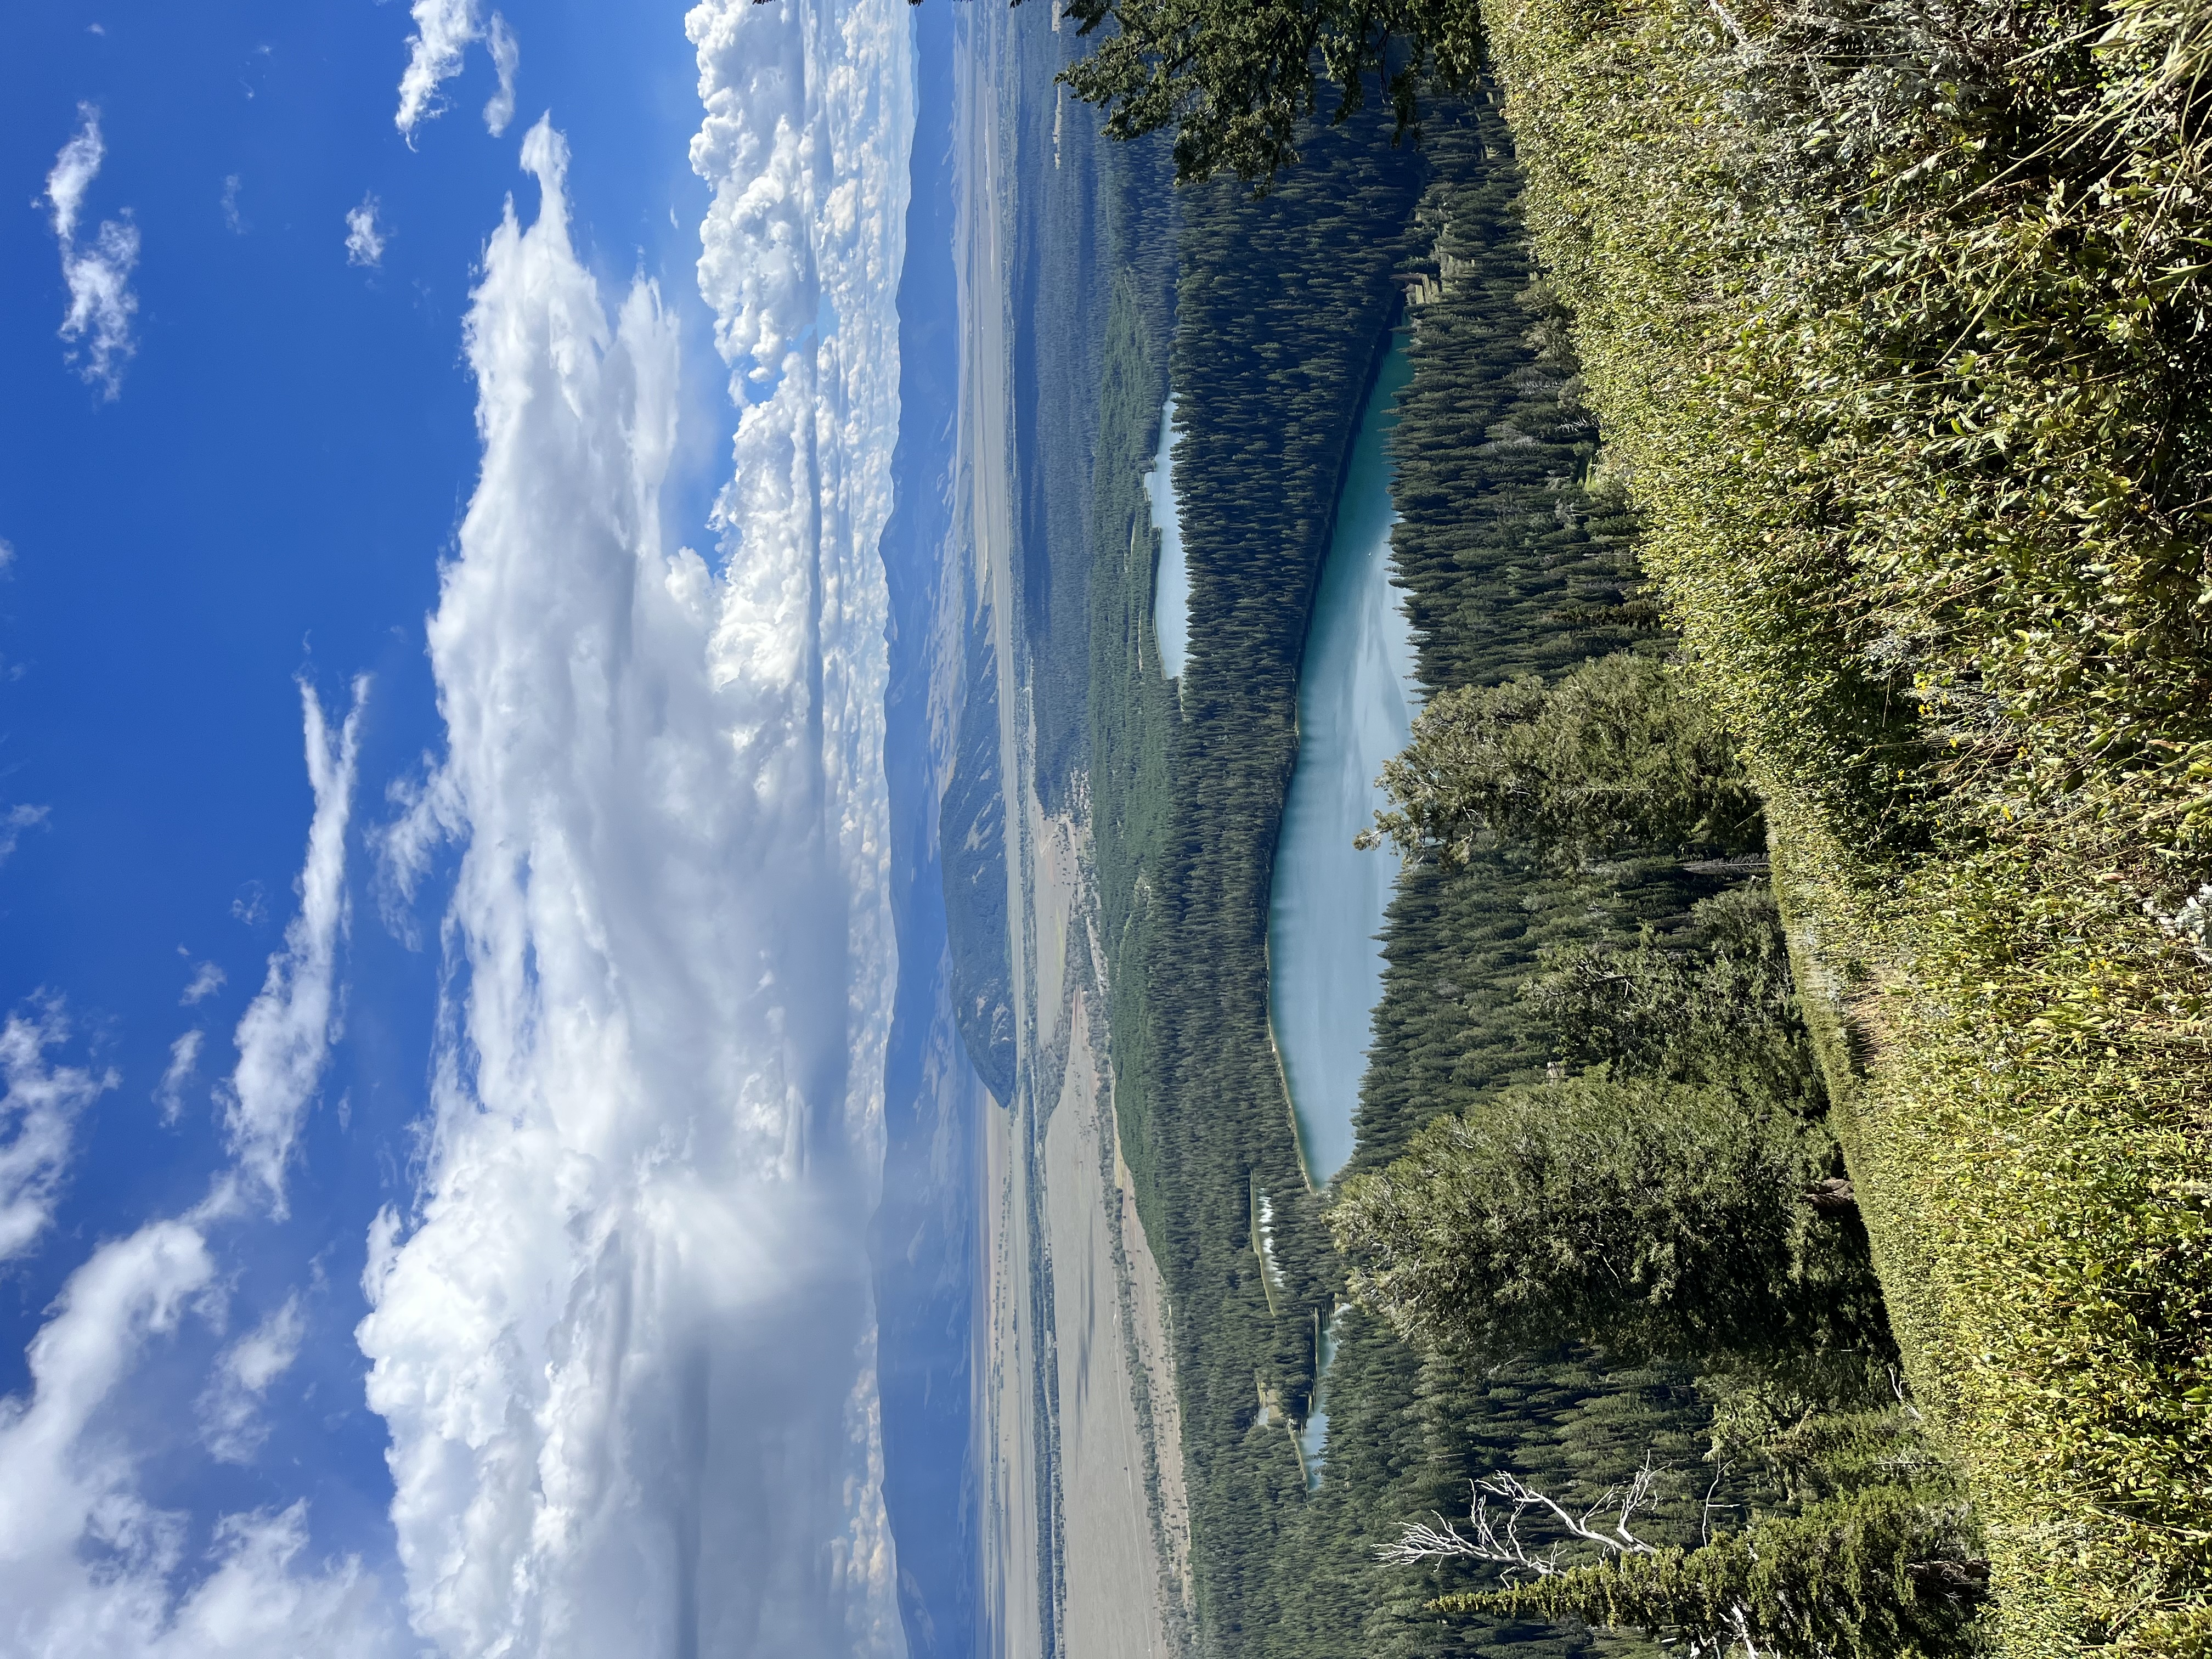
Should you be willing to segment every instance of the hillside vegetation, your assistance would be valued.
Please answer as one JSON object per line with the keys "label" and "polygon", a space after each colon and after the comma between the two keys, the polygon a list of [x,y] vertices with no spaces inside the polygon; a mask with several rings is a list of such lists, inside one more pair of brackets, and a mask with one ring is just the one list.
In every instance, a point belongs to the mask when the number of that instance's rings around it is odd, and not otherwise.
{"label": "hillside vegetation", "polygon": [[2207,658],[2207,355],[2203,151],[2210,14],[2185,6],[1759,9],[1500,0],[1488,12],[1523,162],[1535,246],[1575,318],[1593,405],[1647,519],[1643,555],[1770,804],[1782,888],[1840,1103],[1842,1128],[1918,1397],[1935,1405],[1983,1506],[2008,1652],[2202,1652],[2212,1626],[2212,1192],[2208,1170],[2203,883],[2212,774],[2212,658]]}
{"label": "hillside vegetation", "polygon": [[[1169,310],[1159,209],[1140,189],[1161,149],[1109,153],[1110,270],[1091,551],[1091,785],[1122,1143],[1172,1300],[1203,1650],[1239,1656],[1588,1655],[1653,1650],[1592,1620],[1704,1632],[1709,1610],[1654,1578],[1638,1601],[1486,1601],[1528,1571],[1493,1555],[1403,1550],[1404,1537],[1510,1477],[1578,1512],[1612,1503],[1657,1565],[1747,1619],[1786,1598],[1811,1608],[1822,1641],[1923,1616],[1928,1653],[1958,1651],[1980,1596],[1971,1510],[1894,1381],[1893,1354],[1759,857],[1764,823],[1727,736],[1670,667],[1620,480],[1589,475],[1598,447],[1558,298],[1532,275],[1516,212],[1519,179],[1499,114],[1476,104],[1432,124],[1424,151],[1390,149],[1386,123],[1303,137],[1309,165],[1262,203],[1228,187],[1180,192]],[[1408,838],[1499,801],[1498,782],[1541,781],[1549,806],[1448,834],[1451,854],[1408,863],[1384,938],[1389,967],[1345,1200],[1306,1186],[1267,1025],[1265,928],[1274,835],[1295,748],[1296,680],[1344,456],[1380,353],[1406,320],[1413,370],[1392,441],[1401,511],[1393,555],[1416,625],[1436,771],[1477,787],[1441,797]],[[1182,685],[1163,682],[1149,625],[1152,541],[1137,487],[1172,367],[1184,434],[1176,468],[1193,577],[1193,653]],[[1547,1208],[1656,1268],[1627,1304],[1573,1271],[1523,1276],[1516,1323],[1481,1320],[1489,1274],[1565,1241]],[[1423,1255],[1453,1257],[1468,1219],[1521,1231],[1452,1285],[1423,1278]],[[1795,1539],[1844,1553],[1844,1570],[1748,1582],[1743,1564]],[[1602,1563],[1605,1554],[1529,1510],[1516,1534],[1553,1565]],[[1468,1209],[1524,1176],[1534,1207]],[[1534,1147],[1553,1173],[1589,1163],[1595,1180],[1557,1187],[1522,1153]],[[1326,1396],[1325,1462],[1298,1439]],[[1471,775],[1462,751],[1489,744],[1509,766]],[[1717,1224],[1739,1249],[1703,1249]]]}
{"label": "hillside vegetation", "polygon": [[[2203,1653],[2212,1640],[2212,1227],[2205,1078],[2212,863],[2212,566],[2208,566],[2206,125],[2212,9],[2196,3],[1942,4],[1931,0],[1480,0],[1293,8],[1224,0],[1200,18],[1163,0],[1101,0],[1081,15],[1120,31],[1076,83],[1130,133],[1174,125],[1186,176],[1226,166],[1264,184],[1297,175],[1311,114],[1344,108],[1363,70],[1407,69],[1468,87],[1487,59],[1528,183],[1518,207],[1541,276],[1528,337],[1580,405],[1605,441],[1583,483],[1624,492],[1691,683],[1734,741],[1765,811],[1796,985],[1911,1389],[1971,1494],[1997,1604],[1992,1640],[2009,1654]],[[1445,939],[1485,937],[1474,911],[1413,942],[1399,927],[1355,1167],[1373,1172],[1442,1102],[1472,1125],[1492,1086],[1459,1055],[1543,1052],[1511,1019],[1430,1013],[1410,1066],[1392,1060],[1410,964],[1458,989]],[[1727,1564],[1542,1583],[1485,1607],[1652,1623],[1658,1584],[1687,1609]],[[1784,1651],[1913,1651],[1912,1629],[1862,1625],[1772,1632]],[[1522,777],[1486,735],[1516,693],[1463,708],[1491,781]],[[1430,684],[1498,678],[1495,653],[1437,676],[1427,591],[1412,568]],[[1441,856],[1408,875],[1398,917],[1455,888]],[[1437,137],[1402,78],[1388,89],[1400,128]],[[1627,591],[1594,609],[1618,626],[1647,598]],[[1422,778],[1407,775],[1405,829],[1419,841]],[[1473,1127],[1457,1154],[1504,1178]]]}

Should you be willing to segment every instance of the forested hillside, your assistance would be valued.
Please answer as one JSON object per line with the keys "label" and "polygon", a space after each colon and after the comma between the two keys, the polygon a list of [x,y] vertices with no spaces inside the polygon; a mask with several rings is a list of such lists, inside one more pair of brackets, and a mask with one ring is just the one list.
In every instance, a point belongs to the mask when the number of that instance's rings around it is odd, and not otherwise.
{"label": "forested hillside", "polygon": [[[1389,147],[1387,123],[1313,135],[1302,168],[1262,202],[1226,187],[1184,192],[1172,367],[1184,431],[1176,477],[1193,575],[1191,664],[1179,689],[1162,683],[1146,622],[1152,551],[1137,485],[1164,390],[1163,310],[1134,256],[1116,272],[1094,520],[1092,782],[1123,1141],[1174,1302],[1204,1640],[1224,1655],[1586,1653],[1631,1639],[1592,1632],[1571,1600],[1544,1607],[1474,1603],[1507,1564],[1462,1554],[1381,1560],[1407,1524],[1468,1511],[1472,1483],[1510,1474],[1577,1510],[1651,1468],[1633,1518],[1637,1538],[1710,1574],[1721,1555],[1680,1555],[1713,1530],[1814,1514],[1810,1536],[1860,1535],[1818,1510],[1894,1486],[1850,1461],[1929,1468],[1899,1548],[1968,1560],[1970,1526],[1892,1389],[1886,1326],[1847,1195],[1820,1228],[1803,1194],[1840,1183],[1820,1078],[1761,883],[1756,801],[1722,825],[1654,821],[1601,848],[1561,848],[1534,834],[1474,836],[1454,860],[1414,858],[1395,902],[1351,1191],[1424,1149],[1424,1127],[1557,1111],[1545,1091],[1565,1090],[1603,1135],[1623,1087],[1684,1106],[1673,1146],[1730,1174],[1712,1185],[1750,1254],[1704,1265],[1734,1287],[1733,1312],[1600,1328],[1554,1310],[1508,1341],[1475,1342],[1399,1317],[1412,1303],[1376,1273],[1352,1306],[1352,1275],[1419,1231],[1374,1192],[1334,1218],[1353,1253],[1340,1255],[1301,1172],[1267,1021],[1264,942],[1273,842],[1294,750],[1295,676],[1346,448],[1390,325],[1411,307],[1413,375],[1395,440],[1402,520],[1394,541],[1430,690],[1502,699],[1521,715],[1649,698],[1669,644],[1640,579],[1624,489],[1601,470],[1562,307],[1530,270],[1516,213],[1519,179],[1496,110],[1477,103],[1431,122],[1422,152]],[[1335,1333],[1324,1465],[1305,1467],[1295,1431],[1312,1408],[1323,1328]],[[1698,748],[1680,724],[1634,739],[1666,763]],[[1826,1422],[1852,1453],[1777,1449]],[[1972,1598],[1936,1595],[1937,1622],[1955,1635]],[[1956,1536],[1929,1534],[1931,1507],[1954,1516]],[[1118,237],[1146,222],[1133,198]]]}
{"label": "forested hillside", "polygon": [[[1312,1389],[1317,1314],[1334,1305],[1340,1273],[1302,1175],[1268,1031],[1264,945],[1272,852],[1294,753],[1296,672],[1348,448],[1399,302],[1398,277],[1422,178],[1419,159],[1348,129],[1316,143],[1310,173],[1261,203],[1226,186],[1182,194],[1171,368],[1182,431],[1176,474],[1192,583],[1190,656],[1165,730],[1158,845],[1146,872],[1148,915],[1141,955],[1125,951],[1110,969],[1118,980],[1142,979],[1146,1025],[1115,1024],[1116,1066],[1125,1076],[1124,1146],[1145,1192],[1144,1218],[1172,1296],[1202,1626],[1228,1651],[1255,1651],[1245,1632],[1267,1619],[1265,1569],[1304,1487],[1288,1424],[1303,1416]],[[1256,1253],[1258,1216],[1272,1216],[1273,1269]],[[1149,598],[1150,535],[1140,567]],[[1100,794],[1100,819],[1121,810]],[[1126,527],[1103,532],[1126,546]]]}
{"label": "forested hillside", "polygon": [[[1448,92],[1495,72],[1524,167],[1529,244],[1588,375],[1579,394],[1603,423],[1604,475],[1625,483],[1689,683],[1739,742],[1745,775],[1764,796],[1802,1006],[1893,1310],[1911,1395],[1965,1476],[1988,1566],[1915,1563],[1873,1543],[1919,1499],[1866,1510],[1833,1562],[1971,1602],[1985,1571],[2001,1651],[2197,1655],[2211,1647],[2212,1212],[2203,1079],[2212,984],[2212,623],[2206,620],[2212,264],[2203,253],[2212,14],[2195,1],[2068,0],[2013,6],[1703,4],[1702,0],[1405,0],[1282,13],[1237,0],[1192,15],[1149,0],[1082,0],[1079,15],[1111,30],[1072,82],[1126,137],[1173,128],[1184,179],[1229,168],[1264,186],[1301,168],[1307,115],[1359,109],[1382,76],[1401,133],[1427,137]],[[1481,824],[1574,775],[1538,738],[1595,729],[1532,690],[1461,699],[1405,773],[1401,827],[1417,848],[1453,798]],[[1731,1605],[1717,1587],[1800,1559],[1813,1534],[1780,1532],[1742,1559],[1550,1578],[1487,1608],[1582,1612],[1629,1625]],[[1775,1605],[1729,1638],[1763,1651],[1922,1651],[1934,1637],[1910,1622],[1816,1631]],[[1480,1195],[1511,1167],[1468,1116],[1465,1134],[1420,1140],[1435,1188]],[[1614,1012],[1636,1027],[1668,977],[1649,957],[1618,981],[1638,993]],[[1424,1090],[1453,1077],[1451,1023],[1437,1021]]]}

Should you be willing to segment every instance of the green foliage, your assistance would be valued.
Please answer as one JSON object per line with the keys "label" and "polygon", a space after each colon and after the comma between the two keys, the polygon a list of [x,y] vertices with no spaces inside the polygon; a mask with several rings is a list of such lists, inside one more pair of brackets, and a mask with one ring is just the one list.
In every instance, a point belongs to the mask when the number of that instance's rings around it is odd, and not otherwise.
{"label": "green foliage", "polygon": [[1534,673],[1554,678],[1588,656],[1634,645],[1653,649],[1656,609],[1642,590],[1632,545],[1636,526],[1619,480],[1591,474],[1598,438],[1555,295],[1532,275],[1517,209],[1519,185],[1501,121],[1486,107],[1476,114],[1449,109],[1429,130],[1426,147],[1439,176],[1416,214],[1416,229],[1434,240],[1413,261],[1412,379],[1389,443],[1399,520],[1392,532],[1392,562],[1404,587],[1424,685],[1437,690]]}
{"label": "green foliage", "polygon": [[2212,1471],[2204,1400],[2212,1389],[2204,1332],[2212,1320],[2212,1204],[2203,1189],[2203,1006],[2194,972],[2110,886],[2080,893],[2062,856],[1993,850],[1875,890],[1837,877],[1852,866],[1801,821],[1779,871],[1801,960],[1823,993],[1808,998],[1844,1109],[1839,1118],[1917,1395],[1943,1420],[1985,1510],[2008,1651],[2061,1654],[2108,1642],[2128,1654],[2195,1654],[2185,1637],[2212,1567],[2202,1515]]}
{"label": "green foliage", "polygon": [[2200,1651],[2212,1574],[2203,1494],[2212,1488],[2212,1279],[2205,1270],[2205,967],[2142,914],[2145,901],[2169,914],[2203,876],[2212,759],[2205,576],[2207,282],[2200,215],[2209,14],[2198,4],[1698,6],[1686,0],[1495,0],[1486,9],[1530,185],[1530,228],[1576,323],[1592,403],[1650,531],[1644,550],[1775,818],[1777,870],[1854,1175],[1919,1397],[1941,1416],[1987,1517],[2004,1643],[2018,1654]]}
{"label": "green foliage", "polygon": [[1673,1078],[1705,1085],[1731,1085],[1752,1096],[1816,1112],[1826,1105],[1826,1091],[1818,1057],[1803,1024],[1779,921],[1769,889],[1754,882],[1693,905],[1686,937],[1667,942],[1650,928],[1631,951],[1580,945],[1546,953],[1542,970],[1522,988],[1528,1011],[1549,1036],[1551,1051],[1561,1063],[1577,1071],[1604,1064],[1614,1076]]}
{"label": "green foliage", "polygon": [[[1167,197],[1116,182],[1120,157],[1153,167],[1142,146],[1109,146],[1101,185],[1114,226],[1091,526],[1091,811],[1106,957],[1116,1113],[1148,1237],[1170,1291],[1204,1641],[1218,1653],[1305,1659],[1357,1651],[1383,1659],[1503,1654],[1529,1659],[1620,1652],[1622,1643],[1526,1620],[1437,1622],[1428,1601],[1489,1580],[1465,1566],[1409,1574],[1374,1561],[1373,1540],[1465,1492],[1467,1480],[1507,1462],[1586,1498],[1649,1450],[1694,1465],[1705,1405],[1679,1369],[1621,1370],[1581,1353],[1477,1367],[1416,1351],[1358,1309],[1338,1313],[1345,1273],[1301,1172],[1266,1021],[1265,928],[1269,860],[1291,757],[1297,671],[1346,451],[1407,281],[1424,283],[1410,345],[1415,372],[1392,448],[1419,501],[1401,490],[1395,553],[1411,585],[1425,674],[1565,672],[1584,655],[1641,638],[1636,622],[1571,628],[1561,611],[1617,605],[1633,591],[1618,496],[1592,503],[1577,482],[1593,445],[1587,417],[1561,405],[1565,374],[1536,368],[1510,160],[1498,115],[1479,107],[1431,124],[1425,158],[1390,149],[1383,125],[1320,131],[1301,144],[1321,175],[1255,204],[1226,188]],[[1550,1058],[1516,994],[1540,947],[1599,938],[1628,946],[1646,918],[1673,924],[1717,882],[1642,856],[1594,874],[1556,875],[1492,848],[1464,872],[1413,872],[1391,928],[1392,967],[1356,1157],[1389,1160],[1424,1119]],[[1162,681],[1149,616],[1154,546],[1137,483],[1156,446],[1170,325],[1182,442],[1176,465],[1193,580],[1193,653],[1180,686]],[[1311,1406],[1316,1336],[1334,1318],[1327,1466],[1309,1491],[1282,1415],[1261,1421],[1259,1382],[1297,1418]],[[1254,1181],[1270,1197],[1283,1286],[1270,1313],[1249,1238]],[[1694,1539],[1703,1483],[1671,1485],[1661,1535]],[[1172,309],[1161,283],[1163,230],[1180,214],[1181,283]]]}
{"label": "green foliage", "polygon": [[1699,700],[1660,660],[1622,652],[1588,662],[1552,685],[1528,674],[1500,685],[1460,687],[1437,694],[1417,718],[1408,749],[1386,763],[1382,780],[1393,804],[1359,839],[1368,848],[1389,841],[1406,856],[1463,865],[1483,841],[1504,841],[1577,864],[1609,854],[1651,846],[1729,854],[1764,846],[1764,821],[1730,740]]}
{"label": "green foliage", "polygon": [[1818,1502],[1800,1516],[1769,1517],[1743,1534],[1723,1534],[1693,1552],[1674,1547],[1627,1557],[1614,1565],[1581,1567],[1493,1591],[1440,1598],[1443,1610],[1579,1618],[1596,1625],[1703,1639],[1716,1647],[1746,1639],[1782,1659],[1932,1659],[1978,1650],[1972,1620],[1987,1565],[1972,1556],[1960,1505],[1948,1496],[1886,1483]]}
{"label": "green foliage", "polygon": [[[1653,670],[1607,653],[1665,651],[1626,542],[1634,527],[1615,473],[1590,474],[1596,441],[1557,295],[1529,280],[1508,145],[1495,112],[1479,106],[1432,119],[1425,164],[1339,130],[1299,141],[1321,167],[1259,204],[1224,190],[1185,194],[1173,364],[1184,433],[1176,467],[1193,575],[1193,655],[1180,687],[1161,683],[1147,616],[1152,549],[1134,485],[1156,437],[1162,306],[1134,260],[1115,267],[1092,514],[1092,781],[1122,1139],[1175,1314],[1203,1642],[1228,1656],[1583,1655],[1638,1644],[1500,1608],[1438,1623],[1436,1600],[1495,1586],[1495,1569],[1462,1559],[1401,1570],[1371,1556],[1401,1522],[1464,1501],[1468,1480],[1507,1467],[1578,1506],[1649,1455],[1666,1465],[1651,1538],[1686,1551],[1709,1513],[1764,1519],[1837,1496],[1782,1453],[1697,1462],[1713,1398],[1794,1389],[1824,1425],[1860,1396],[1887,1345],[1856,1218],[1810,1210],[1804,1190],[1835,1170],[1769,906],[1711,860],[1686,869],[1681,814],[1649,813],[1610,863],[1545,859],[1528,837],[1477,836],[1462,863],[1408,866],[1388,926],[1386,988],[1359,1112],[1352,1187],[1454,1125],[1583,1133],[1517,1218],[1528,1242],[1546,1243],[1544,1202],[1564,1194],[1567,1241],[1622,1241],[1644,1276],[1625,1297],[1572,1248],[1529,1279],[1522,1352],[1483,1355],[1404,1340],[1366,1308],[1337,1309],[1347,1279],[1300,1173],[1266,1023],[1263,942],[1270,854],[1293,749],[1296,672],[1346,447],[1401,286],[1412,301],[1413,378],[1391,447],[1400,473],[1394,549],[1431,688],[1571,680],[1556,725],[1594,740],[1550,775],[1593,796],[1591,756],[1639,779],[1736,777],[1718,738],[1686,763],[1650,751],[1682,742],[1686,721],[1651,723],[1627,692]],[[1277,1403],[1296,1419],[1314,1403],[1316,1336],[1334,1319],[1327,1466],[1308,1488]],[[1280,1284],[1271,1298],[1251,1243],[1255,1188],[1270,1197]],[[1542,1082],[1559,1062],[1608,1068],[1596,1077]],[[1609,1357],[1567,1343],[1577,1329],[1614,1341]],[[1633,996],[1613,994],[1603,963],[1621,963]],[[1570,1040],[1556,1021],[1572,1004],[1588,1017]],[[1627,1370],[1638,1343],[1669,1361]],[[1603,1318],[1561,1318],[1574,1296]],[[1793,1422],[1796,1445],[1830,1431]]]}
{"label": "green foliage", "polygon": [[1332,121],[1342,124],[1364,109],[1365,77],[1378,76],[1401,137],[1417,131],[1419,94],[1432,77],[1455,91],[1468,87],[1480,65],[1480,39],[1477,9],[1464,0],[1070,0],[1063,15],[1079,20],[1085,37],[1111,21],[1112,31],[1097,38],[1091,57],[1070,67],[1061,77],[1078,97],[1109,108],[1108,133],[1125,140],[1173,127],[1177,182],[1200,181],[1224,168],[1264,185],[1300,159],[1301,131],[1319,111],[1321,78],[1334,82],[1337,93]]}
{"label": "green foliage", "polygon": [[1756,1374],[1707,1386],[1716,1399],[1705,1461],[1719,1465],[1758,1463],[1781,1504],[1802,1510],[1867,1487],[1900,1483],[1923,1492],[1941,1492],[1948,1503],[1958,1499],[1955,1467],[1936,1453],[1919,1409],[1900,1400],[1843,1407],[1808,1398],[1791,1382]]}
{"label": "green foliage", "polygon": [[1468,1114],[1434,1121],[1396,1163],[1350,1179],[1329,1215],[1335,1238],[1353,1262],[1352,1292],[1407,1336],[1496,1358],[1580,1342],[1632,1358],[1710,1362],[1742,1358],[1807,1368],[1824,1349],[1855,1353],[1887,1345],[1879,1294],[1850,1248],[1806,1201],[1807,1188],[1831,1169],[1833,1146],[1791,1111],[1731,1090],[1650,1080],[1624,1082],[1595,1074],[1510,1090]]}

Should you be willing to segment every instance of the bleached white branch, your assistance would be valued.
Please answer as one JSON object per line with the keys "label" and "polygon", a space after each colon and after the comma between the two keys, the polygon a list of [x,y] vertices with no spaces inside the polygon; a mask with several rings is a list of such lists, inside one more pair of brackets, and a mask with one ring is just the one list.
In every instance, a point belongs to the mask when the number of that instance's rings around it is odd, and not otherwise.
{"label": "bleached white branch", "polygon": [[[1609,1487],[1578,1515],[1510,1471],[1498,1471],[1471,1483],[1471,1505],[1464,1533],[1458,1524],[1437,1516],[1435,1524],[1404,1524],[1397,1540],[1376,1547],[1377,1559],[1389,1565],[1404,1565],[1446,1558],[1474,1559],[1503,1566],[1508,1577],[1522,1572],[1545,1577],[1564,1571],[1559,1559],[1571,1540],[1597,1546],[1615,1557],[1654,1553],[1654,1547],[1632,1534],[1629,1526],[1636,1514],[1656,1505],[1655,1486],[1658,1472],[1648,1460],[1626,1486]],[[1522,1523],[1532,1511],[1545,1516],[1567,1537],[1535,1549],[1522,1536]]]}

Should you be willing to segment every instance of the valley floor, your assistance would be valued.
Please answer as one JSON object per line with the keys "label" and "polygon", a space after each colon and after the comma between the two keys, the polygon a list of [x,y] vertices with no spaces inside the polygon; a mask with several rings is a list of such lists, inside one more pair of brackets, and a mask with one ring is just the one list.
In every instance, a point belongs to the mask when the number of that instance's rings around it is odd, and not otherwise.
{"label": "valley floor", "polygon": [[1018,1056],[1013,1101],[983,1106],[986,1308],[979,1334],[977,1421],[985,1519],[985,1599],[994,1653],[1012,1659],[1122,1659],[1187,1652],[1191,1623],[1188,1524],[1164,1284],[1136,1219],[1132,1182],[1118,1152],[1085,829],[1078,820],[1047,815],[1035,792],[1029,675],[1011,619],[1012,593],[1006,252],[1001,189],[1007,165],[996,108],[1004,24],[976,15],[962,58],[963,432],[979,611],[995,645],[1000,714],[1000,776],[1007,781],[1007,876]]}

